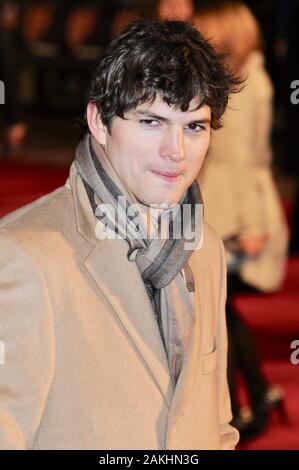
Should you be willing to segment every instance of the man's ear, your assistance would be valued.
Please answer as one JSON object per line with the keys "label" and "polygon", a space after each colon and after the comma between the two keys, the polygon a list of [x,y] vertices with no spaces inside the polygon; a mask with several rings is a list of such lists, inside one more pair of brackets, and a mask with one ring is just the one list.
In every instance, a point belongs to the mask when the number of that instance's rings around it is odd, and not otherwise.
{"label": "man's ear", "polygon": [[106,147],[107,132],[107,128],[103,123],[99,112],[95,103],[91,102],[89,102],[87,106],[86,115],[89,129],[91,133],[98,143],[105,147]]}

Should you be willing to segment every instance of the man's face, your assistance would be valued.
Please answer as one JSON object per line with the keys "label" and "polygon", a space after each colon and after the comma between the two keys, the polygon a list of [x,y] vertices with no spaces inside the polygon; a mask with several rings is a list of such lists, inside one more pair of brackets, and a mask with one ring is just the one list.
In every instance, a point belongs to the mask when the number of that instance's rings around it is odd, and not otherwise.
{"label": "man's face", "polygon": [[131,191],[139,201],[146,205],[163,203],[170,205],[178,203],[184,193],[192,184],[200,170],[210,142],[210,127],[211,111],[207,104],[196,110],[199,103],[197,98],[192,100],[187,111],[183,112],[178,108],[166,105],[158,94],[153,103],[142,104],[125,114],[125,119],[115,117],[112,122],[111,133],[105,132],[105,140],[106,150],[111,162],[122,181]]}

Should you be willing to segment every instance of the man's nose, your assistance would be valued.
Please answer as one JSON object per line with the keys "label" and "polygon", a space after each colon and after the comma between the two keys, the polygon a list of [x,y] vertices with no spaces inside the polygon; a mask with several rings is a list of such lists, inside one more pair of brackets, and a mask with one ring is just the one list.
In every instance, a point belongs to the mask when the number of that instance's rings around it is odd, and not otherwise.
{"label": "man's nose", "polygon": [[185,147],[183,130],[167,129],[165,133],[161,142],[160,151],[160,157],[171,160],[178,162],[185,159]]}

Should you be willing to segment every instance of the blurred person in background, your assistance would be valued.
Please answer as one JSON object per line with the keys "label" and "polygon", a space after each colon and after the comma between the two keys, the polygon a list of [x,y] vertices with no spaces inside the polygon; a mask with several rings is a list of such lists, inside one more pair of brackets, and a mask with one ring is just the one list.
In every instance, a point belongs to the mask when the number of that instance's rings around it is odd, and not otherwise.
{"label": "blurred person in background", "polygon": [[193,18],[195,9],[194,4],[194,0],[157,0],[157,15],[162,19],[167,20],[165,19],[174,20],[189,21]]}
{"label": "blurred person in background", "polygon": [[3,140],[3,146],[2,153],[7,155],[15,151],[21,144],[27,133],[27,126],[20,117],[17,100],[18,89],[16,59],[16,52],[14,46],[14,34],[19,24],[19,10],[17,2],[8,0],[6,1],[0,1],[0,78],[3,82],[5,87],[5,104],[1,106],[1,111],[3,122],[1,136]]}
{"label": "blurred person in background", "polygon": [[[233,411],[233,423],[239,430],[243,439],[251,437],[263,431],[267,424],[270,410],[283,405],[283,394],[280,389],[268,383],[261,369],[251,334],[236,310],[233,301],[235,294],[246,291],[272,292],[280,288],[284,275],[288,235],[279,197],[272,177],[271,166],[272,157],[270,139],[272,120],[272,101],[273,93],[271,81],[265,69],[261,35],[256,19],[246,5],[241,2],[227,1],[203,8],[198,14],[195,21],[197,27],[212,43],[218,51],[227,55],[229,67],[244,80],[244,87],[241,93],[231,95],[229,105],[223,119],[223,128],[212,135],[210,149],[199,179],[205,205],[205,220],[221,234],[226,248],[228,267],[228,285],[227,318],[229,338],[229,348],[228,375]],[[245,415],[244,410],[239,408],[236,390],[236,370],[242,373],[248,392],[251,407],[250,414]]]}
{"label": "blurred person in background", "polygon": [[[298,146],[299,118],[299,103],[297,102],[299,95],[298,91],[299,81],[299,65],[298,56],[299,34],[298,23],[299,25],[299,1],[297,0],[293,4],[288,25],[288,44],[289,44],[287,57],[288,83],[288,88],[291,93],[295,93],[296,100],[291,100],[288,93],[287,109],[286,142],[288,150],[287,169],[290,175],[296,179],[297,186],[296,190],[293,215],[292,220],[292,233],[290,243],[290,250],[292,254],[299,254],[299,169]],[[289,87],[295,81],[296,89]]]}

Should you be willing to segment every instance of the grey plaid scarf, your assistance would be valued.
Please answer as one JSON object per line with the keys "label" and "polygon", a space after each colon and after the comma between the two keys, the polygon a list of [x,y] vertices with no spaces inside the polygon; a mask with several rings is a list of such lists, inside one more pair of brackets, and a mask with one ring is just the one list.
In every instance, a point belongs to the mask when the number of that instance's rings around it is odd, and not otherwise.
{"label": "grey plaid scarf", "polygon": [[[153,223],[156,229],[154,237],[150,236],[142,214],[145,208],[122,182],[113,167],[105,151],[92,136],[86,135],[77,147],[75,164],[82,179],[94,213],[104,230],[107,237],[126,240],[128,244],[128,260],[136,262],[154,310],[168,359],[173,385],[177,381],[182,365],[184,354],[187,348],[194,319],[194,306],[193,301],[194,283],[192,270],[188,264],[188,260],[194,249],[198,249],[202,242],[202,201],[197,182],[193,183],[182,199],[182,203],[172,212],[166,209],[154,212]],[[163,238],[162,231],[165,219],[167,224],[167,238]],[[189,209],[183,214],[184,204]],[[183,267],[186,281],[182,274]],[[194,248],[186,248],[188,244]],[[181,234],[179,239],[175,234]]]}

